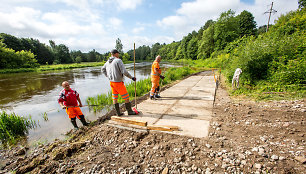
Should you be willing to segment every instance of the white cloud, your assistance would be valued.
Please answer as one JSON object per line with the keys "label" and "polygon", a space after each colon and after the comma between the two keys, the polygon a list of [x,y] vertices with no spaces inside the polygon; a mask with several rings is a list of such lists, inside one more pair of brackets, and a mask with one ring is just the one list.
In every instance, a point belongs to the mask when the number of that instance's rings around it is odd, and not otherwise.
{"label": "white cloud", "polygon": [[135,28],[131,31],[135,34],[137,34],[145,30],[145,28],[143,27],[137,27]]}
{"label": "white cloud", "polygon": [[117,6],[119,10],[125,10],[132,9],[132,10],[136,8],[136,7],[142,3],[142,0],[116,0],[114,1],[118,4],[115,6]]}
{"label": "white cloud", "polygon": [[111,27],[112,28],[116,30],[117,29],[121,27],[122,21],[119,19],[115,17],[111,17],[113,18],[109,18],[109,23]]}

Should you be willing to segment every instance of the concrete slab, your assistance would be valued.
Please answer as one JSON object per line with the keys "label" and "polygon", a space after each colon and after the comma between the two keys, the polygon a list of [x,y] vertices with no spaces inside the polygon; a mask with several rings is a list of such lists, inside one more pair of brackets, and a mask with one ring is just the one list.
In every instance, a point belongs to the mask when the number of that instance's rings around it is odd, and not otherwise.
{"label": "concrete slab", "polygon": [[162,99],[152,100],[149,99],[137,105],[137,108],[140,113],[139,115],[132,116],[128,116],[126,112],[124,117],[131,119],[148,122],[148,125],[163,126],[163,125],[174,126],[178,126],[181,130],[170,132],[175,134],[195,137],[202,138],[208,136],[209,124],[210,119],[211,121],[214,96],[216,84],[213,76],[205,76],[205,72],[204,74],[190,77],[167,89],[161,92]]}
{"label": "concrete slab", "polygon": [[195,119],[191,119],[180,117],[178,117],[166,115],[155,124],[157,125],[169,125],[169,123],[170,123],[179,127],[181,131],[177,131],[173,132],[175,134],[194,137],[199,138],[207,137],[208,135],[208,133],[209,121]]}

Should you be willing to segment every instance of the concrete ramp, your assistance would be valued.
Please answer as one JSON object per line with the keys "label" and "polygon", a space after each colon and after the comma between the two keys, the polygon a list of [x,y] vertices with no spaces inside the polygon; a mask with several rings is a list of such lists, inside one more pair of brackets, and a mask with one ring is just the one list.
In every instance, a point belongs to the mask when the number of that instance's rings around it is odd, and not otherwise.
{"label": "concrete ramp", "polygon": [[211,119],[212,115],[212,110],[213,104],[216,85],[214,80],[214,76],[208,76],[203,73],[195,76],[192,76],[165,90],[161,92],[161,98],[156,100],[152,100],[148,99],[137,105],[137,110],[140,111],[140,114],[135,116],[128,116],[126,112],[123,118],[128,118],[133,120],[146,121],[148,125],[161,126],[178,126],[180,131],[171,131],[171,133],[182,135],[195,137],[200,138],[208,136],[209,123]]}

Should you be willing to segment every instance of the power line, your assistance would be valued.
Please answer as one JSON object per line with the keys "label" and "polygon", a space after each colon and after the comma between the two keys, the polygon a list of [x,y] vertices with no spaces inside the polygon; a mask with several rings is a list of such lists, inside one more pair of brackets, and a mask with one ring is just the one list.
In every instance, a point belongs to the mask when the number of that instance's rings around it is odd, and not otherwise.
{"label": "power line", "polygon": [[272,2],[270,10],[267,11],[263,14],[269,13],[268,24],[267,25],[266,32],[268,32],[270,19],[271,15],[272,12],[273,14],[277,12],[277,11],[273,9],[273,2]]}

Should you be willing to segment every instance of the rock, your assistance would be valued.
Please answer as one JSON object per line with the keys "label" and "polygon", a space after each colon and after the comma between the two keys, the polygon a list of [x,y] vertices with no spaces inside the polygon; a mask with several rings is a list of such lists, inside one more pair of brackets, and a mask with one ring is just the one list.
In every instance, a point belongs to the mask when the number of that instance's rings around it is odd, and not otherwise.
{"label": "rock", "polygon": [[153,150],[158,150],[159,148],[159,146],[157,145],[153,147]]}
{"label": "rock", "polygon": [[285,160],[285,157],[281,156],[279,158],[280,161]]}
{"label": "rock", "polygon": [[206,144],[206,147],[210,149],[212,146],[210,144]]}
{"label": "rock", "polygon": [[258,147],[255,147],[251,150],[254,152],[258,152],[259,151]]}
{"label": "rock", "polygon": [[258,163],[255,163],[254,166],[255,168],[260,169],[262,168],[262,165]]}
{"label": "rock", "polygon": [[22,148],[18,150],[15,154],[16,156],[23,155],[26,153],[26,149],[24,148]]}
{"label": "rock", "polygon": [[301,156],[296,156],[295,159],[296,160],[302,163],[303,164],[305,164],[306,162],[306,158]]}
{"label": "rock", "polygon": [[239,155],[238,153],[238,157],[241,159],[245,159],[246,158],[245,155],[240,153]]}
{"label": "rock", "polygon": [[162,172],[162,174],[168,174],[168,169],[169,168],[165,167]]}
{"label": "rock", "polygon": [[276,161],[280,158],[276,155],[272,155],[271,158],[272,160]]}
{"label": "rock", "polygon": [[265,151],[263,148],[259,148],[258,151],[259,156],[260,155],[264,155]]}

